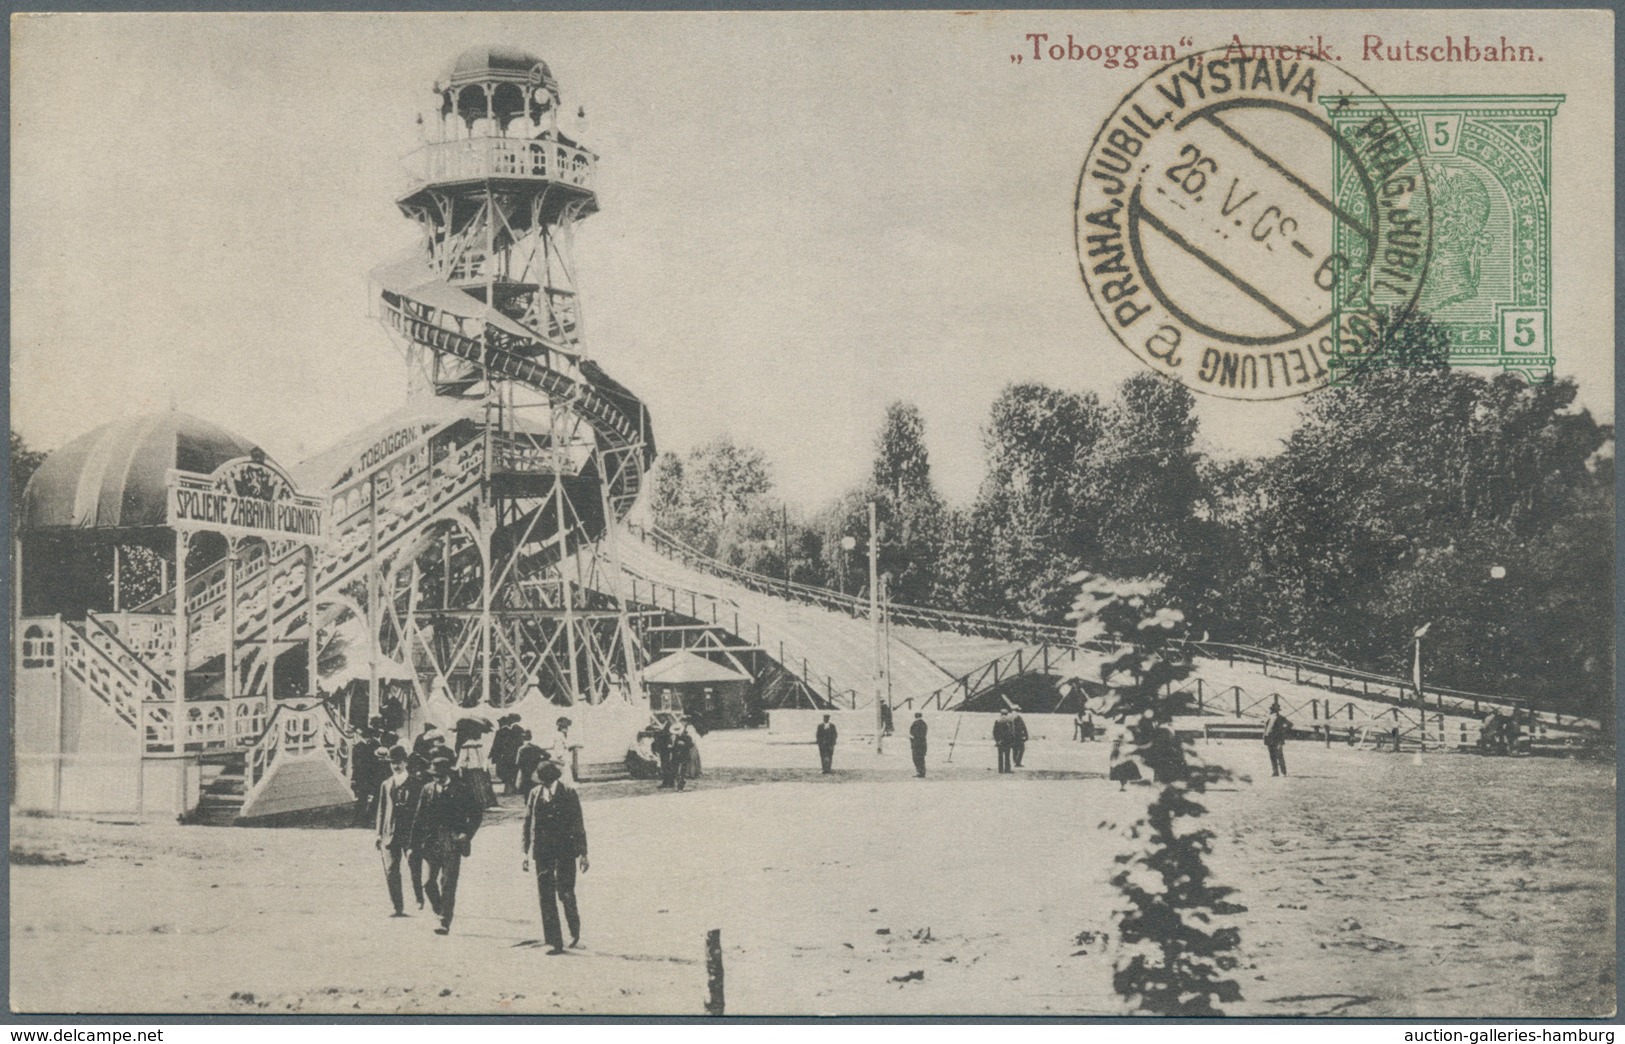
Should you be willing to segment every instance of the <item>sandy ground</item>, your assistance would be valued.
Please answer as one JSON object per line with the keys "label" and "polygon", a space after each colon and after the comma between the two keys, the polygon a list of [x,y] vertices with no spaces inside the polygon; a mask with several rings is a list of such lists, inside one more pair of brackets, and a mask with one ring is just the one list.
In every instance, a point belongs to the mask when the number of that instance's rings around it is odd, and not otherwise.
{"label": "sandy ground", "polygon": [[[439,938],[427,913],[392,920],[371,836],[363,829],[231,829],[13,817],[11,1004],[21,1011],[617,1013],[701,1014],[706,985],[703,934],[721,928],[729,1014],[1114,1014],[1109,949],[1079,933],[1107,930],[1113,893],[1105,882],[1118,841],[1098,824],[1135,815],[1150,791],[1106,782],[1103,744],[1032,744],[1021,774],[997,777],[990,747],[936,745],[928,780],[915,780],[901,741],[880,756],[844,743],[834,776],[820,777],[812,746],[769,744],[760,732],[706,737],[706,777],[682,795],[627,781],[584,788],[593,866],[579,884],[586,950],[559,958],[544,955],[533,880],[520,872],[519,823],[513,808],[492,813],[464,867],[454,934]],[[1424,758],[1293,744],[1289,779],[1270,779],[1262,746],[1233,742],[1207,748],[1207,756],[1255,778],[1210,793],[1217,877],[1238,889],[1243,950],[1241,1015],[1554,1017],[1607,1015],[1614,1009],[1614,784],[1612,764],[1445,755]]]}

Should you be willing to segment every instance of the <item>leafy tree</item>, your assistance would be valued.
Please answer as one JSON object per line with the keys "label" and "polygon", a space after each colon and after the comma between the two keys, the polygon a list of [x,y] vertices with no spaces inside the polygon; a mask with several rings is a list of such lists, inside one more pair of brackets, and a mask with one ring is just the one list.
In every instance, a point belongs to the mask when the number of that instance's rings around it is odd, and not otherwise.
{"label": "leafy tree", "polygon": [[721,539],[726,539],[730,523],[737,521],[772,489],[772,483],[764,455],[756,448],[735,443],[728,435],[722,435],[695,449],[688,460],[689,498],[695,512]]}
{"label": "leafy tree", "polygon": [[707,555],[725,554],[740,538],[738,530],[752,510],[760,508],[772,485],[764,457],[758,449],[737,444],[726,434],[693,450],[686,459],[671,453],[662,454],[654,468],[651,495],[651,507],[654,523]]}
{"label": "leafy tree", "polygon": [[1238,968],[1239,929],[1215,924],[1214,918],[1243,911],[1228,900],[1235,890],[1214,884],[1206,863],[1215,833],[1189,825],[1207,811],[1196,798],[1210,781],[1228,777],[1224,770],[1202,764],[1191,742],[1181,740],[1172,724],[1174,698],[1165,692],[1192,669],[1180,643],[1186,629],[1182,612],[1162,603],[1162,585],[1154,581],[1119,581],[1081,572],[1072,579],[1079,585],[1073,613],[1080,641],[1108,641],[1115,647],[1100,668],[1100,679],[1108,688],[1105,711],[1126,733],[1123,751],[1151,770],[1158,792],[1141,816],[1120,830],[1128,846],[1114,858],[1119,868],[1110,880],[1123,900],[1115,911],[1114,988],[1134,1012],[1205,1018],[1223,1013],[1217,1004],[1241,1000],[1239,983],[1222,975]]}
{"label": "leafy tree", "polygon": [[[1528,384],[1509,374],[1487,379],[1439,365],[1375,366],[1357,372],[1353,381],[1309,397],[1299,426],[1279,455],[1262,466],[1244,541],[1257,551],[1235,615],[1258,641],[1397,673],[1406,671],[1411,631],[1425,621],[1435,624],[1423,652],[1433,683],[1595,703],[1611,691],[1612,639],[1594,620],[1612,617],[1612,429],[1572,406],[1577,389],[1568,380]],[[1409,330],[1391,335],[1438,346],[1443,336],[1423,317],[1412,317]],[[1507,582],[1491,581],[1492,566],[1507,570]]]}
{"label": "leafy tree", "polygon": [[1101,405],[1093,394],[1076,394],[1033,383],[1008,385],[994,402],[983,436],[989,467],[974,509],[976,526],[990,543],[986,561],[993,610],[1057,623],[1063,618],[1071,595],[1064,578],[1088,561],[1094,550],[1095,536],[1090,507],[1078,498],[1080,467],[1101,435],[1104,421]]}
{"label": "leafy tree", "polygon": [[932,481],[928,453],[924,444],[924,422],[914,405],[897,401],[888,408],[886,418],[876,442],[872,497],[877,503],[877,521],[880,527],[879,569],[890,577],[889,594],[893,601],[911,604],[929,604],[936,591],[946,517],[943,505]]}
{"label": "leafy tree", "polygon": [[924,421],[914,404],[897,401],[888,406],[885,420],[877,441],[872,484],[879,490],[888,493],[899,503],[914,500],[937,500],[937,495],[932,485],[928,453],[924,444]]}
{"label": "leafy tree", "polygon": [[1220,533],[1220,526],[1204,515],[1212,496],[1204,479],[1210,474],[1194,447],[1197,424],[1194,395],[1183,385],[1145,371],[1126,380],[1106,413],[1103,431],[1082,469],[1078,502],[1090,506],[1096,551],[1089,559],[1093,567],[1114,576],[1164,577],[1170,585],[1170,597],[1206,616],[1213,614],[1218,578],[1231,570],[1222,553],[1227,546]]}
{"label": "leafy tree", "polygon": [[[835,588],[845,593],[856,593],[867,587],[867,506],[869,495],[868,489],[855,489],[841,495],[820,513],[815,523],[822,551],[824,573]],[[850,540],[851,548],[844,546]]]}
{"label": "leafy tree", "polygon": [[992,571],[991,550],[993,524],[989,512],[979,509],[950,511],[945,518],[943,551],[937,574],[937,584],[930,605],[979,614],[992,614],[1001,610],[1000,594]]}

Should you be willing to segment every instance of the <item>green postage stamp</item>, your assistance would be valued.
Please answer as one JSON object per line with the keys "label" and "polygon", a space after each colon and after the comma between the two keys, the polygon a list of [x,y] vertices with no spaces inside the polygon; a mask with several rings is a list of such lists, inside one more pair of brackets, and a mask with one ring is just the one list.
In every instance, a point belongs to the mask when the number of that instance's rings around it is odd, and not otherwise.
{"label": "green postage stamp", "polygon": [[[1551,318],[1551,152],[1553,120],[1564,95],[1388,95],[1322,99],[1334,127],[1342,134],[1358,127],[1383,107],[1400,120],[1422,158],[1433,219],[1433,236],[1423,286],[1414,308],[1448,335],[1451,365],[1497,367],[1535,382],[1552,374],[1554,363]],[[1367,314],[1383,307],[1384,262],[1381,258],[1361,272],[1361,285],[1346,289],[1337,305],[1344,314]],[[1338,150],[1333,185],[1340,203],[1356,213],[1364,203],[1358,173],[1345,150]],[[1347,376],[1353,356],[1346,343],[1352,332],[1338,321],[1338,346],[1331,361],[1332,384]],[[1339,222],[1334,249],[1351,257],[1361,248],[1355,230]]]}

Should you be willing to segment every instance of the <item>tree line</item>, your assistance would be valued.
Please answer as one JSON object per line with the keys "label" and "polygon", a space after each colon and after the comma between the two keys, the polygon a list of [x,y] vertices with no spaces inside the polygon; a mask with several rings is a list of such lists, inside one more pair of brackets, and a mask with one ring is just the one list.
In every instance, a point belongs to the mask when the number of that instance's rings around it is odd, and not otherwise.
{"label": "tree line", "polygon": [[907,401],[891,404],[878,434],[870,480],[813,513],[799,513],[775,498],[770,465],[760,451],[722,436],[682,456],[666,452],[655,465],[653,521],[697,549],[745,569],[858,594],[867,586],[867,504],[874,500],[882,527],[878,559],[896,602],[1062,624],[1074,600],[1076,573],[1161,580],[1167,601],[1183,610],[1193,637],[1258,645],[1382,673],[1407,674],[1414,629],[1431,622],[1424,655],[1430,684],[1535,698],[1541,705],[1598,716],[1611,707],[1613,648],[1613,430],[1575,405],[1576,387],[1567,379],[1530,384],[1513,375],[1482,376],[1444,366],[1441,351],[1353,371],[1347,382],[1306,397],[1296,427],[1273,455],[1219,460],[1198,449],[1194,396],[1182,386],[1146,372],[1129,378],[1108,399],[1033,382],[1010,384],[994,400],[984,426],[985,475],[971,504],[947,505],[933,484],[921,412]]}

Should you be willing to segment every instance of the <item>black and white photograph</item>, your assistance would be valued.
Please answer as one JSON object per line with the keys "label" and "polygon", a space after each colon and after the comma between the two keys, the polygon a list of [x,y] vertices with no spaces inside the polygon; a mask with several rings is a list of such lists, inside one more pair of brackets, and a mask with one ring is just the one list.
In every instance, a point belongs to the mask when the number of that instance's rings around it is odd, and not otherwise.
{"label": "black and white photograph", "polygon": [[1603,1020],[1616,1016],[1614,12],[1607,10],[1120,10],[13,13],[10,20],[9,1012],[21,1016],[517,1016]]}

